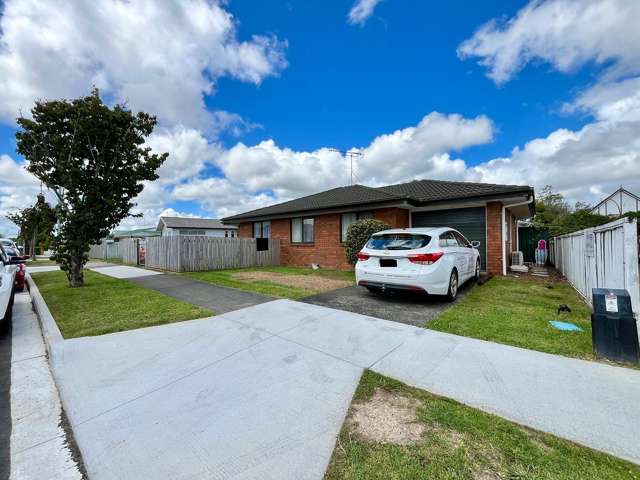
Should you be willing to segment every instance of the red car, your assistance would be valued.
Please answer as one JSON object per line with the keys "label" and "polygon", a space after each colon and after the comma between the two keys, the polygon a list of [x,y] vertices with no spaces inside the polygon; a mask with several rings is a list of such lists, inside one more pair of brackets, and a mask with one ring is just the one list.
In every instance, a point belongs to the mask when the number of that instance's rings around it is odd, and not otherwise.
{"label": "red car", "polygon": [[23,261],[22,263],[18,263],[14,283],[14,291],[21,292],[24,290],[25,283],[26,267],[24,262],[25,258],[21,256],[19,251],[11,247],[6,247],[5,245],[4,249],[9,258],[16,258]]}

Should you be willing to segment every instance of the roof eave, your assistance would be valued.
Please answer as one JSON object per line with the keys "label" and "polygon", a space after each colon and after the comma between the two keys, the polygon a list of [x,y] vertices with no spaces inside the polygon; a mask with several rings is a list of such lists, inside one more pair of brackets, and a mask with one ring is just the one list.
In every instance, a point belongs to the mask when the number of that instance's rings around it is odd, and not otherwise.
{"label": "roof eave", "polygon": [[316,209],[298,210],[274,214],[246,216],[234,216],[228,217],[221,219],[226,223],[237,224],[246,222],[282,219],[304,216],[311,216],[335,213],[340,213],[392,207],[408,207],[414,204],[405,199],[403,200],[391,200],[372,202],[364,202],[353,204],[342,205],[335,207]]}

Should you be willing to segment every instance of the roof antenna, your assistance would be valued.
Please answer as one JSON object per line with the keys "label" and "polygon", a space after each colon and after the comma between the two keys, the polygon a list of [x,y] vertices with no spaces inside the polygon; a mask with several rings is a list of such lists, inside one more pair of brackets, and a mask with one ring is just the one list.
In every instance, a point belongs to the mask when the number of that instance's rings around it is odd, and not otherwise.
{"label": "roof antenna", "polygon": [[354,158],[361,158],[363,155],[363,153],[357,150],[348,150],[346,151],[333,148],[329,148],[328,150],[334,152],[340,153],[340,154],[345,156],[349,159],[350,165],[350,185],[353,185],[353,181],[354,173],[353,164]]}

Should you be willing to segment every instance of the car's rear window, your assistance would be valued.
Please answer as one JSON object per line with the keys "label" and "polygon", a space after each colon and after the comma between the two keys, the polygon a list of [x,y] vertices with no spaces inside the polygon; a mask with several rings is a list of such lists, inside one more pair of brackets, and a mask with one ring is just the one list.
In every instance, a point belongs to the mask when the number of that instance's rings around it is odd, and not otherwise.
{"label": "car's rear window", "polygon": [[422,248],[429,244],[431,237],[427,235],[419,234],[399,233],[397,234],[390,234],[376,235],[371,237],[366,245],[366,248],[377,250],[408,250]]}

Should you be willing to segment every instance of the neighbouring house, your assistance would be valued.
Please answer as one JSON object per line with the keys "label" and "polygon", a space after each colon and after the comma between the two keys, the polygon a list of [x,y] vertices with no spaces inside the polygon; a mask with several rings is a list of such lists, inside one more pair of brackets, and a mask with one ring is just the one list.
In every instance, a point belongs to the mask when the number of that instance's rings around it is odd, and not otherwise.
{"label": "neighbouring house", "polygon": [[640,197],[627,190],[621,186],[619,189],[601,201],[591,209],[591,213],[608,216],[617,217],[629,212],[640,212]]}
{"label": "neighbouring house", "polygon": [[157,229],[161,236],[187,235],[234,238],[238,236],[238,225],[229,224],[224,224],[221,220],[216,219],[189,217],[168,217],[164,216],[159,219]]}
{"label": "neighbouring house", "polygon": [[238,225],[240,237],[263,237],[280,239],[281,263],[289,265],[308,265],[312,263],[334,268],[348,268],[343,244],[348,226],[359,219],[372,217],[382,220],[394,228],[448,226],[457,229],[472,241],[479,241],[483,270],[499,275],[506,274],[510,252],[518,249],[517,220],[531,217],[534,212],[534,192],[531,186],[505,185],[427,180],[417,180],[411,182],[375,188],[357,185],[336,188],[275,205],[224,218],[223,222]]}

